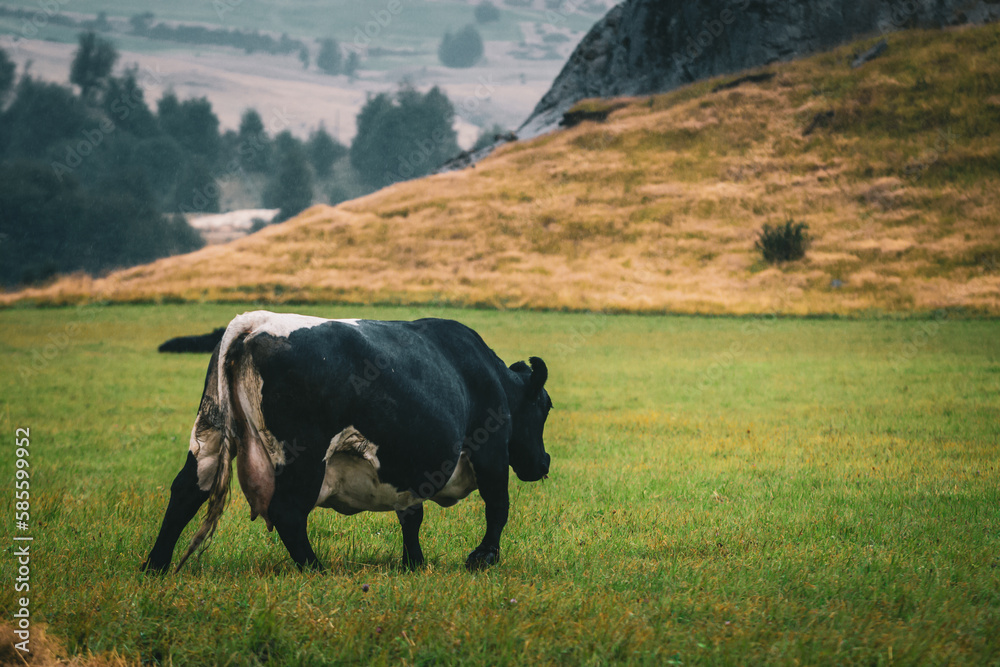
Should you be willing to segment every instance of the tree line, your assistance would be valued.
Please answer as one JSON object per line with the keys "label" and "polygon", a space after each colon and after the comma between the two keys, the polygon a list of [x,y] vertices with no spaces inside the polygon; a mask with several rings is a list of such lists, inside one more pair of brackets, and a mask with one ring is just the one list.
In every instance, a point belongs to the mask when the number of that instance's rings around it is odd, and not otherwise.
{"label": "tree line", "polygon": [[448,98],[436,87],[424,93],[404,84],[394,93],[371,94],[357,118],[357,134],[349,149],[330,136],[322,125],[303,140],[296,137],[276,118],[268,125],[254,108],[244,112],[238,130],[223,131],[207,98],[180,99],[169,90],[152,106],[145,93],[155,75],[130,66],[117,76],[112,73],[119,56],[112,43],[94,32],[81,33],[69,74],[72,87],[43,81],[24,71],[18,75],[10,57],[0,48],[0,284],[7,286],[42,281],[56,273],[82,270],[95,274],[198,248],[203,243],[184,215],[219,211],[221,184],[256,174],[264,181],[260,204],[280,210],[276,222],[293,216],[315,201],[316,182],[333,179],[334,164],[341,164],[364,192],[430,172],[459,151],[453,125],[455,110]]}

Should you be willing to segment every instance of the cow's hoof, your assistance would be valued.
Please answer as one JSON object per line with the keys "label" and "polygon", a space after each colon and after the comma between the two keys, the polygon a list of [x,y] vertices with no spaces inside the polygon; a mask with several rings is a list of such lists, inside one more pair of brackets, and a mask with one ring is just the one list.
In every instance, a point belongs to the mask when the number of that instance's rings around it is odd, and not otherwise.
{"label": "cow's hoof", "polygon": [[401,563],[402,563],[403,568],[412,571],[421,568],[425,565],[426,561],[422,553],[419,553],[412,557],[408,552],[404,552]]}
{"label": "cow's hoof", "polygon": [[466,562],[466,568],[470,571],[478,571],[483,570],[497,563],[499,559],[499,548],[489,549],[478,548],[468,555]]}
{"label": "cow's hoof", "polygon": [[401,562],[403,568],[412,571],[416,570],[421,569],[425,566],[426,562],[424,558],[416,559],[412,559],[404,557]]}
{"label": "cow's hoof", "polygon": [[300,572],[310,573],[323,573],[326,569],[324,565],[318,560],[313,560],[311,561],[306,561],[302,563],[295,563]]}
{"label": "cow's hoof", "polygon": [[161,564],[155,564],[148,558],[141,563],[139,568],[141,572],[153,575],[163,575],[168,571],[169,563]]}

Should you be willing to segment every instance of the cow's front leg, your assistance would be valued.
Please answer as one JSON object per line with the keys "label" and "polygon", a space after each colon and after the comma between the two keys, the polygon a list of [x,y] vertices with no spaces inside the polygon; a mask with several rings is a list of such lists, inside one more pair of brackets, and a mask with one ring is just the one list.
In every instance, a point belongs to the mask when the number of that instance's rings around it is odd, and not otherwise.
{"label": "cow's front leg", "polygon": [[186,463],[172,483],[170,498],[157,539],[146,560],[141,564],[140,569],[145,572],[164,573],[169,566],[176,543],[186,525],[194,518],[202,504],[208,499],[210,492],[201,490],[198,485],[197,460],[192,453],[188,451]]}
{"label": "cow's front leg", "polygon": [[395,511],[401,525],[403,540],[403,566],[410,569],[414,569],[424,564],[425,560],[419,542],[419,532],[423,517],[423,504],[416,504],[404,510]]}
{"label": "cow's front leg", "polygon": [[499,549],[500,537],[508,519],[509,505],[509,498],[507,480],[507,469],[504,465],[501,474],[483,474],[480,470],[476,471],[480,494],[485,504],[486,532],[479,546],[468,555],[465,567],[471,571],[480,570],[495,564],[499,559]]}

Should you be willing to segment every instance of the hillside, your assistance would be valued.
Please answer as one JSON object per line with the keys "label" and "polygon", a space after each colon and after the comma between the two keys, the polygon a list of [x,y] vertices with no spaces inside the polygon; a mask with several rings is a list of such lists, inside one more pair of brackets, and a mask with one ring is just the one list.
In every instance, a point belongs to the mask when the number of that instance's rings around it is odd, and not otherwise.
{"label": "hillside", "polygon": [[556,127],[563,114],[579,100],[664,93],[691,82],[777,62],[792,61],[874,33],[887,34],[905,28],[933,29],[970,24],[980,25],[1000,19],[1000,6],[989,0],[943,0],[903,3],[892,0],[857,2],[850,0],[755,2],[744,0],[704,0],[695,4],[670,0],[628,0],[617,5],[593,26],[576,48],[529,118],[518,129],[519,137],[533,137]]}
{"label": "hillside", "polygon": [[[473,169],[403,183],[336,207],[314,207],[296,218],[236,242],[114,273],[98,280],[72,275],[45,287],[1,296],[3,304],[154,300],[313,301],[462,304],[471,306],[720,313],[835,313],[928,311],[944,307],[1000,315],[1000,25],[939,31],[909,31],[889,35],[887,53],[856,70],[849,67],[854,54],[875,44],[873,38],[804,60],[755,70],[774,77],[712,92],[734,76],[705,81],[654,97],[582,102],[579,108],[608,118],[503,147]],[[774,267],[764,264],[752,245],[763,223],[806,222],[814,241],[805,260]]]}

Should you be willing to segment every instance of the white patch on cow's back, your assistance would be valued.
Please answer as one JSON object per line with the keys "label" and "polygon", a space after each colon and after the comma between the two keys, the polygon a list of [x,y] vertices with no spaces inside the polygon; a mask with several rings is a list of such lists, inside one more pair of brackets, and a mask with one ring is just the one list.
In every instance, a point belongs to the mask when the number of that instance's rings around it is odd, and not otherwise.
{"label": "white patch on cow's back", "polygon": [[286,337],[294,331],[311,328],[332,322],[358,327],[359,319],[330,319],[290,313],[274,313],[270,311],[260,310],[243,313],[233,320],[230,326],[236,325],[239,332],[245,331],[249,334],[265,333],[280,337]]}
{"label": "white patch on cow's back", "polygon": [[324,459],[326,472],[315,506],[331,508],[345,514],[351,514],[362,511],[389,511],[405,509],[423,501],[408,491],[401,492],[391,485],[380,481],[378,477],[379,462],[377,456],[377,446],[368,440],[351,425],[333,437]]}
{"label": "white patch on cow's back", "polygon": [[219,402],[225,410],[230,398],[224,367],[227,360],[229,349],[235,339],[241,335],[252,336],[259,333],[266,333],[279,337],[287,337],[294,331],[316,327],[329,322],[338,322],[344,325],[358,327],[360,322],[356,319],[332,320],[306,315],[275,313],[264,310],[246,312],[234,318],[227,327],[220,344],[218,362],[219,366],[218,379],[218,392]]}

